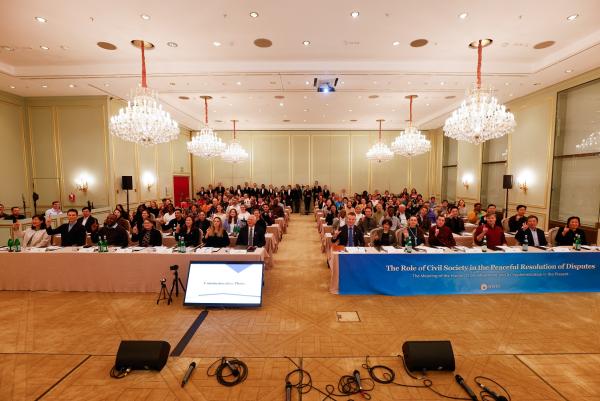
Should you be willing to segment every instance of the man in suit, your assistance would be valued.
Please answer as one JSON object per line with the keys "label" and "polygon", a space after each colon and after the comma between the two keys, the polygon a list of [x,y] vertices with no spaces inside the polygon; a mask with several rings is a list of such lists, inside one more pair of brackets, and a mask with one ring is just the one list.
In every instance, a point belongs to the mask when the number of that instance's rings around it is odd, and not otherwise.
{"label": "man in suit", "polygon": [[515,236],[516,240],[521,244],[524,242],[525,236],[527,236],[528,244],[534,246],[546,246],[547,242],[544,231],[538,228],[537,229],[538,219],[535,215],[531,215],[527,217],[527,222],[522,225],[518,230]]}
{"label": "man in suit", "polygon": [[315,181],[313,186],[312,191],[313,200],[316,200],[318,195],[321,194],[322,190],[321,186],[318,183],[318,181]]}
{"label": "man in suit", "polygon": [[91,209],[87,206],[82,208],[82,217],[79,217],[77,221],[80,224],[87,230],[85,231],[89,233],[91,232],[91,228],[94,223],[98,223],[97,219],[91,215]]}
{"label": "man in suit", "polygon": [[293,209],[294,213],[299,213],[300,211],[300,204],[302,197],[302,190],[299,184],[296,184],[295,188],[293,190],[292,195],[292,199]]}
{"label": "man in suit", "polygon": [[67,212],[67,216],[68,222],[52,230],[51,224],[52,222],[50,217],[46,218],[46,230],[49,235],[61,234],[61,246],[65,247],[68,246],[81,246],[85,245],[86,239],[86,229],[77,221],[78,213],[76,209],[69,209]]}
{"label": "man in suit", "polygon": [[329,190],[327,185],[324,185],[323,190],[323,195],[325,199],[327,199],[329,198],[331,194],[330,190]]}
{"label": "man in suit", "polygon": [[456,234],[460,234],[465,231],[464,221],[459,216],[458,211],[458,207],[453,205],[449,207],[449,215],[446,219],[445,224],[450,228],[452,232]]}
{"label": "man in suit", "polygon": [[517,214],[510,217],[508,223],[509,228],[509,232],[517,232],[520,228],[528,223],[528,219],[525,215],[527,208],[525,205],[517,205]]}
{"label": "man in suit", "polygon": [[304,204],[305,214],[308,215],[310,211],[310,206],[312,197],[312,193],[308,185],[306,185],[304,190],[303,191],[303,196]]}
{"label": "man in suit", "polygon": [[241,228],[237,240],[236,245],[242,245],[260,247],[264,247],[266,242],[265,237],[265,233],[264,229],[260,226],[256,224],[256,218],[254,215],[250,215],[248,219],[247,224]]}
{"label": "man in suit", "polygon": [[353,212],[349,212],[346,218],[346,224],[335,232],[332,238],[332,242],[340,245],[347,246],[364,246],[364,236],[363,232],[359,227],[355,225],[356,219],[356,214]]}
{"label": "man in suit", "polygon": [[269,226],[273,224],[275,219],[273,215],[269,209],[269,205],[267,203],[263,203],[262,208],[261,219],[265,221],[266,225]]}
{"label": "man in suit", "polygon": [[117,246],[125,248],[129,245],[129,234],[124,228],[117,223],[117,217],[113,214],[109,214],[106,219],[103,227],[100,230],[97,223],[92,226],[92,230],[91,237],[93,242],[97,243],[101,237],[105,237],[109,246]]}

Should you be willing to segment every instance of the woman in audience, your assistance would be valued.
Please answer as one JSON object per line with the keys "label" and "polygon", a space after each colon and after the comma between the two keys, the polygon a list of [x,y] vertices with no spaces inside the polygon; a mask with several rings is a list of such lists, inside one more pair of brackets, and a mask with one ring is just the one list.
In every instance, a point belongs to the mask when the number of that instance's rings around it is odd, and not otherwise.
{"label": "woman in audience", "polygon": [[[232,207],[229,212],[227,218],[224,223],[224,228],[227,233],[231,235],[232,234],[236,232],[234,231],[239,231],[239,229],[241,226],[240,221],[238,217],[237,209],[236,209]],[[237,230],[236,229],[237,226]]]}
{"label": "woman in audience", "polygon": [[153,218],[156,218],[159,214],[159,209],[158,205],[156,201],[151,201],[148,210],[151,215],[153,215]]}
{"label": "woman in audience", "polygon": [[580,227],[580,218],[576,216],[572,216],[568,218],[566,226],[558,231],[555,240],[556,246],[571,246],[574,244],[576,235],[579,234],[581,242],[580,241],[581,245],[587,245],[585,233]]}
{"label": "woman in audience", "polygon": [[250,214],[247,210],[246,204],[245,203],[241,203],[240,206],[240,212],[238,216],[240,223],[240,227],[241,227],[247,224],[246,223],[250,215]]}
{"label": "woman in audience", "polygon": [[137,227],[134,227],[135,232],[132,237],[132,242],[138,241],[139,246],[143,247],[162,246],[162,235],[159,230],[155,229],[155,223],[148,218],[143,221],[142,225],[142,229],[138,231]]}
{"label": "woman in audience", "polygon": [[116,223],[120,226],[124,228],[127,232],[131,232],[131,225],[128,219],[124,216],[127,216],[126,211],[123,215],[122,210],[122,205],[120,209],[118,206],[114,211],[114,215],[118,218],[117,219]]}
{"label": "woman in audience", "polygon": [[221,219],[217,216],[213,216],[211,227],[207,231],[204,242],[206,247],[216,247],[214,248],[228,247],[230,242],[229,243],[229,238],[223,227]]}
{"label": "woman in audience", "polygon": [[122,204],[118,204],[116,205],[116,209],[118,209],[121,214],[121,216],[126,216],[128,215],[126,210],[124,208]]}
{"label": "woman in audience", "polygon": [[334,204],[331,204],[326,212],[325,217],[325,219],[326,225],[332,226],[334,220],[337,216],[338,215],[337,208]]}
{"label": "woman in audience", "polygon": [[400,240],[402,244],[406,244],[409,237],[411,240],[412,246],[416,246],[421,245],[425,243],[424,233],[422,229],[418,225],[418,221],[416,216],[411,216],[408,220],[408,224],[402,232]]}
{"label": "woman in audience", "polygon": [[468,213],[465,202],[463,199],[459,199],[458,203],[457,204],[459,215],[462,218],[466,218]]}
{"label": "woman in audience", "polygon": [[428,240],[429,246],[433,246],[452,247],[457,246],[452,231],[449,227],[445,225],[446,220],[445,217],[441,215],[437,217],[436,224],[429,229],[429,235]]}
{"label": "woman in audience", "polygon": [[47,247],[50,243],[51,238],[46,231],[45,218],[40,215],[34,215],[31,220],[31,226],[24,231],[22,231],[21,223],[17,222],[13,224],[13,234],[15,238],[19,238],[22,244],[22,247],[29,248],[38,248]]}
{"label": "woman in audience", "polygon": [[372,239],[375,246],[395,246],[397,243],[397,238],[394,230],[392,230],[392,221],[388,218],[384,218],[382,221],[382,228],[373,231],[374,238]]}
{"label": "woman in audience", "polygon": [[224,211],[222,204],[218,203],[217,204],[214,210],[215,210],[213,214],[212,213],[212,218],[218,217],[219,218],[221,222],[227,219],[227,217]]}
{"label": "woman in audience", "polygon": [[132,234],[136,234],[142,232],[143,228],[144,221],[148,219],[149,220],[153,222],[153,224],[155,224],[155,220],[154,219],[147,210],[142,210],[139,217],[135,217],[133,222],[132,223]]}
{"label": "woman in audience", "polygon": [[200,241],[203,233],[194,225],[194,219],[190,216],[185,217],[185,224],[182,226],[177,225],[176,230],[174,236],[178,242],[183,237],[186,247],[195,247],[200,245]]}

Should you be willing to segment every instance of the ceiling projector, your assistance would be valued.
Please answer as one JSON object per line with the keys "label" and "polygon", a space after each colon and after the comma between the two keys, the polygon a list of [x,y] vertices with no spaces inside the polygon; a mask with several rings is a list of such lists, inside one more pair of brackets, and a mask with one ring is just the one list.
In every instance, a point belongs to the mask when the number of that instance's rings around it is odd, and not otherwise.
{"label": "ceiling projector", "polygon": [[338,78],[328,79],[322,79],[314,78],[314,81],[313,86],[317,88],[317,92],[322,93],[326,93],[335,92],[337,83],[338,83]]}

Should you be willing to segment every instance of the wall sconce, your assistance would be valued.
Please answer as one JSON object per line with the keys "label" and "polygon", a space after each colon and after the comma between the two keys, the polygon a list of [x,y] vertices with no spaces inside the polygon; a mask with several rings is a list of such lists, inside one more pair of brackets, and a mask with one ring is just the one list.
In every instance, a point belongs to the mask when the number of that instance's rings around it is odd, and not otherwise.
{"label": "wall sconce", "polygon": [[87,176],[85,174],[81,174],[75,181],[76,189],[79,191],[86,193],[89,187],[88,181],[89,181]]}
{"label": "wall sconce", "polygon": [[528,181],[531,185],[532,179],[532,173],[527,170],[528,171],[524,171],[518,176],[517,181],[519,189],[523,191],[526,195],[528,188]]}
{"label": "wall sconce", "polygon": [[467,173],[463,175],[462,179],[462,183],[464,187],[468,190],[470,185],[473,183],[473,175],[469,173]]}
{"label": "wall sconce", "polygon": [[147,191],[151,191],[151,189],[155,182],[155,178],[153,174],[149,172],[145,172],[142,177],[142,181],[143,185],[145,185],[147,189]]}

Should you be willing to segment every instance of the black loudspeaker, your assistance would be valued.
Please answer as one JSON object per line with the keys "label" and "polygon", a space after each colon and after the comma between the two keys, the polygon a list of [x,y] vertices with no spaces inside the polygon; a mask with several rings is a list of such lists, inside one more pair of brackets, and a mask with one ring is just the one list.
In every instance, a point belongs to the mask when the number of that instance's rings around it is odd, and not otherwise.
{"label": "black loudspeaker", "polygon": [[455,371],[455,361],[452,348],[450,341],[408,341],[403,344],[402,349],[406,366],[409,371],[437,370],[442,371]]}
{"label": "black loudspeaker", "polygon": [[132,176],[122,176],[122,189],[125,190],[133,190],[133,187]]}
{"label": "black loudspeaker", "polygon": [[116,357],[115,368],[118,370],[132,369],[130,370],[155,370],[160,371],[166,363],[170,350],[170,344],[165,341],[121,341]]}
{"label": "black loudspeaker", "polygon": [[511,175],[503,175],[503,189],[512,189],[513,185],[513,176]]}

